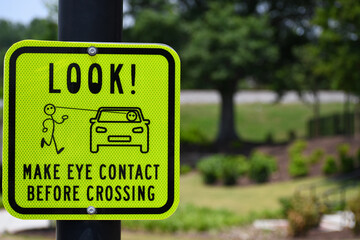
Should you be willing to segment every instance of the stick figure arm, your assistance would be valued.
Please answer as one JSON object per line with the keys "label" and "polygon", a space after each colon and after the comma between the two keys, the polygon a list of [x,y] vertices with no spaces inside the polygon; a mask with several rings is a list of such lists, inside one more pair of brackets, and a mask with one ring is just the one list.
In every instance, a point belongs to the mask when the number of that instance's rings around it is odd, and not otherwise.
{"label": "stick figure arm", "polygon": [[45,122],[48,120],[52,120],[49,118],[47,119],[45,119],[42,124],[43,126],[43,132],[47,132],[48,128],[45,126]]}
{"label": "stick figure arm", "polygon": [[58,122],[54,119],[54,122],[58,124],[62,124],[67,118],[68,120],[68,116],[67,115],[63,115],[62,117],[62,121]]}

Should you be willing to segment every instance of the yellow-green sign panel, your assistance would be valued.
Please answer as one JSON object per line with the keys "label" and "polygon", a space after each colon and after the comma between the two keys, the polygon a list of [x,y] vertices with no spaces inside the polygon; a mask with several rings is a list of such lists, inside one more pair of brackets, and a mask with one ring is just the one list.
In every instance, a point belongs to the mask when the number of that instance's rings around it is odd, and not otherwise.
{"label": "yellow-green sign panel", "polygon": [[116,220],[137,219],[162,219],[168,217],[175,211],[179,201],[179,122],[180,88],[180,61],[175,51],[165,45],[145,44],[114,44],[34,41],[28,40],[17,43],[10,48],[5,57],[4,98],[3,187],[3,197],[6,209],[14,216],[25,219],[92,220],[112,219]]}

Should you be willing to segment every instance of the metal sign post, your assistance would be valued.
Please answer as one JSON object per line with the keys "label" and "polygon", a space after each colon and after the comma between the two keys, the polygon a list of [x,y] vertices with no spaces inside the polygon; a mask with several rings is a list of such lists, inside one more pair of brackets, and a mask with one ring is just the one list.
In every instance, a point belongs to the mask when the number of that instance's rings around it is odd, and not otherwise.
{"label": "metal sign post", "polygon": [[180,58],[171,47],[161,44],[116,43],[121,37],[122,1],[78,0],[59,0],[59,41],[24,40],[14,44],[5,54],[4,89],[3,164],[4,168],[3,187],[4,206],[10,214],[21,219],[57,219],[57,240],[63,240],[116,240],[120,239],[120,220],[162,220],[174,213],[179,203],[180,163]]}
{"label": "metal sign post", "polygon": [[[59,0],[59,41],[76,41],[99,42],[120,42],[122,34],[123,8],[123,0],[71,0]],[[110,221],[67,221],[64,220],[56,222],[56,240],[117,240],[121,239],[121,221],[114,220]]]}

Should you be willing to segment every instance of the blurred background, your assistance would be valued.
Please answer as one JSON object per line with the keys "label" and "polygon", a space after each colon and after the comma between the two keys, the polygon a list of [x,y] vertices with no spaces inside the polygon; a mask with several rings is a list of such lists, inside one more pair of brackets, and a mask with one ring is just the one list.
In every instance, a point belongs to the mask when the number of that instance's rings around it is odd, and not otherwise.
{"label": "blurred background", "polygon": [[[124,0],[124,19],[123,42],[166,43],[178,52],[182,62],[181,93],[181,199],[177,212],[168,219],[160,221],[122,221],[122,239],[286,239],[294,237],[305,239],[355,239],[360,232],[360,103],[360,2],[355,0],[135,0]],[[6,50],[15,42],[26,39],[57,40],[57,18],[58,8],[56,0],[0,0],[0,79],[3,83],[3,61]],[[23,221],[12,218],[2,207],[1,189],[0,185],[0,239],[8,240],[25,239],[55,239],[54,221]]]}

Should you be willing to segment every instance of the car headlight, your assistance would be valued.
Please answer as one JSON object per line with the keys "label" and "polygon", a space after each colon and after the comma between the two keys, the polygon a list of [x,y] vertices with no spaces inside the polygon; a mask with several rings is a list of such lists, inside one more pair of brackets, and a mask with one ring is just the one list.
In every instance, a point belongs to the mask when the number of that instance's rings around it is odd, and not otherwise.
{"label": "car headlight", "polygon": [[143,131],[143,127],[135,127],[137,128],[133,128],[132,131],[134,133],[142,133]]}
{"label": "car headlight", "polygon": [[107,131],[107,129],[103,127],[96,127],[96,132],[99,133],[106,133]]}

